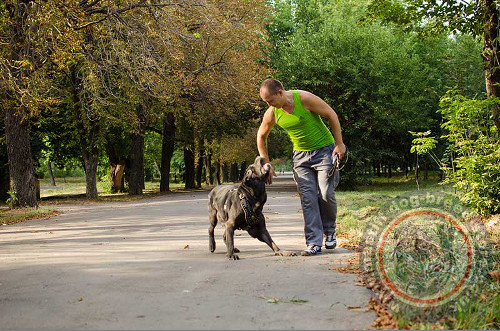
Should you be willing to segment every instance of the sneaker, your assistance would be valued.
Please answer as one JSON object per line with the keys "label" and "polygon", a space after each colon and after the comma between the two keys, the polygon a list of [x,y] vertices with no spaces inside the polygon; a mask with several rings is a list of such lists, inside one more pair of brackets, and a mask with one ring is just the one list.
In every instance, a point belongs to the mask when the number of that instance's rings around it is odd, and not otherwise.
{"label": "sneaker", "polygon": [[309,256],[319,254],[321,254],[321,247],[313,244],[309,244],[311,245],[308,245],[307,249],[301,252],[301,255],[304,256]]}
{"label": "sneaker", "polygon": [[335,234],[328,234],[327,236],[326,234],[325,244],[325,248],[328,249],[334,249],[336,246],[337,245],[336,238]]}

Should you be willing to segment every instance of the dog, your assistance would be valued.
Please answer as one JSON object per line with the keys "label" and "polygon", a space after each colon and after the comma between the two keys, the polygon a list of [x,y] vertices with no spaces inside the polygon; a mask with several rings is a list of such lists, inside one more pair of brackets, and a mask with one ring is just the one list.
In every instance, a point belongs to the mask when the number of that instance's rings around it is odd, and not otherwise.
{"label": "dog", "polygon": [[214,234],[214,229],[218,222],[226,226],[223,238],[227,248],[227,258],[231,260],[237,260],[240,258],[235,253],[241,252],[234,245],[234,231],[238,229],[245,230],[253,237],[265,243],[274,251],[275,255],[284,256],[295,256],[294,252],[281,251],[272,239],[266,228],[265,218],[262,212],[264,205],[267,200],[265,185],[270,174],[272,168],[269,163],[265,163],[264,158],[258,156],[253,164],[248,167],[242,181],[239,186],[231,185],[219,185],[212,189],[209,195],[208,209],[210,225],[208,230],[209,234],[209,248],[212,253],[215,251],[216,245]]}

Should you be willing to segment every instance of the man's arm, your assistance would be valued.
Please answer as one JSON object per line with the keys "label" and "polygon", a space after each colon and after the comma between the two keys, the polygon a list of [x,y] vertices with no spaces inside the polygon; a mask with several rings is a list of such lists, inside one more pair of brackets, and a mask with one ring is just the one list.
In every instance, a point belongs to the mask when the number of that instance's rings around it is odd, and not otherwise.
{"label": "man's arm", "polygon": [[[275,123],[275,118],[274,114],[273,107],[269,107],[265,113],[257,134],[257,146],[260,156],[264,158],[266,163],[270,162],[268,153],[267,142],[268,137]],[[276,175],[273,169],[271,174],[268,178],[268,184],[272,184],[272,177]]]}
{"label": "man's arm", "polygon": [[340,123],[338,117],[336,113],[327,103],[317,96],[309,92],[305,91],[300,91],[300,98],[303,105],[306,109],[328,119],[331,129],[332,129],[336,145],[334,150],[334,154],[339,154],[339,157],[342,158],[346,151],[346,147],[343,142]]}

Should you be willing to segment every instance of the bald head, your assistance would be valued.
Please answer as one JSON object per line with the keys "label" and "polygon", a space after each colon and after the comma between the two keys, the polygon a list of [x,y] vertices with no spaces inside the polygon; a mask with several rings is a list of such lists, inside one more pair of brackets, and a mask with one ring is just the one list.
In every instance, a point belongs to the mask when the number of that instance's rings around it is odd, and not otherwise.
{"label": "bald head", "polygon": [[277,80],[269,78],[264,81],[261,86],[261,91],[265,88],[270,95],[274,95],[278,93],[279,90],[284,90],[284,88],[281,82]]}

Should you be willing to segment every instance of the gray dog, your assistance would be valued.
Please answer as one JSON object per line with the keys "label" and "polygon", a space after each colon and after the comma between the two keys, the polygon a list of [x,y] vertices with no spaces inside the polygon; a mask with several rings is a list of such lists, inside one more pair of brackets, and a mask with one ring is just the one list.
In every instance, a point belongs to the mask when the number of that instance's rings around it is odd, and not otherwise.
{"label": "gray dog", "polygon": [[272,239],[266,228],[265,222],[265,218],[262,212],[263,207],[267,199],[265,184],[271,172],[271,164],[265,163],[263,158],[258,156],[253,164],[249,166],[240,185],[236,186],[232,185],[219,185],[212,190],[209,195],[209,202],[208,207],[210,224],[209,231],[209,247],[211,252],[215,251],[216,245],[214,237],[214,229],[219,221],[226,226],[223,238],[227,248],[227,258],[234,260],[238,260],[238,249],[234,247],[234,231],[237,229],[245,230],[254,238],[256,238],[265,243],[275,252],[275,255],[286,256],[292,256],[296,254],[292,252],[281,251]]}

